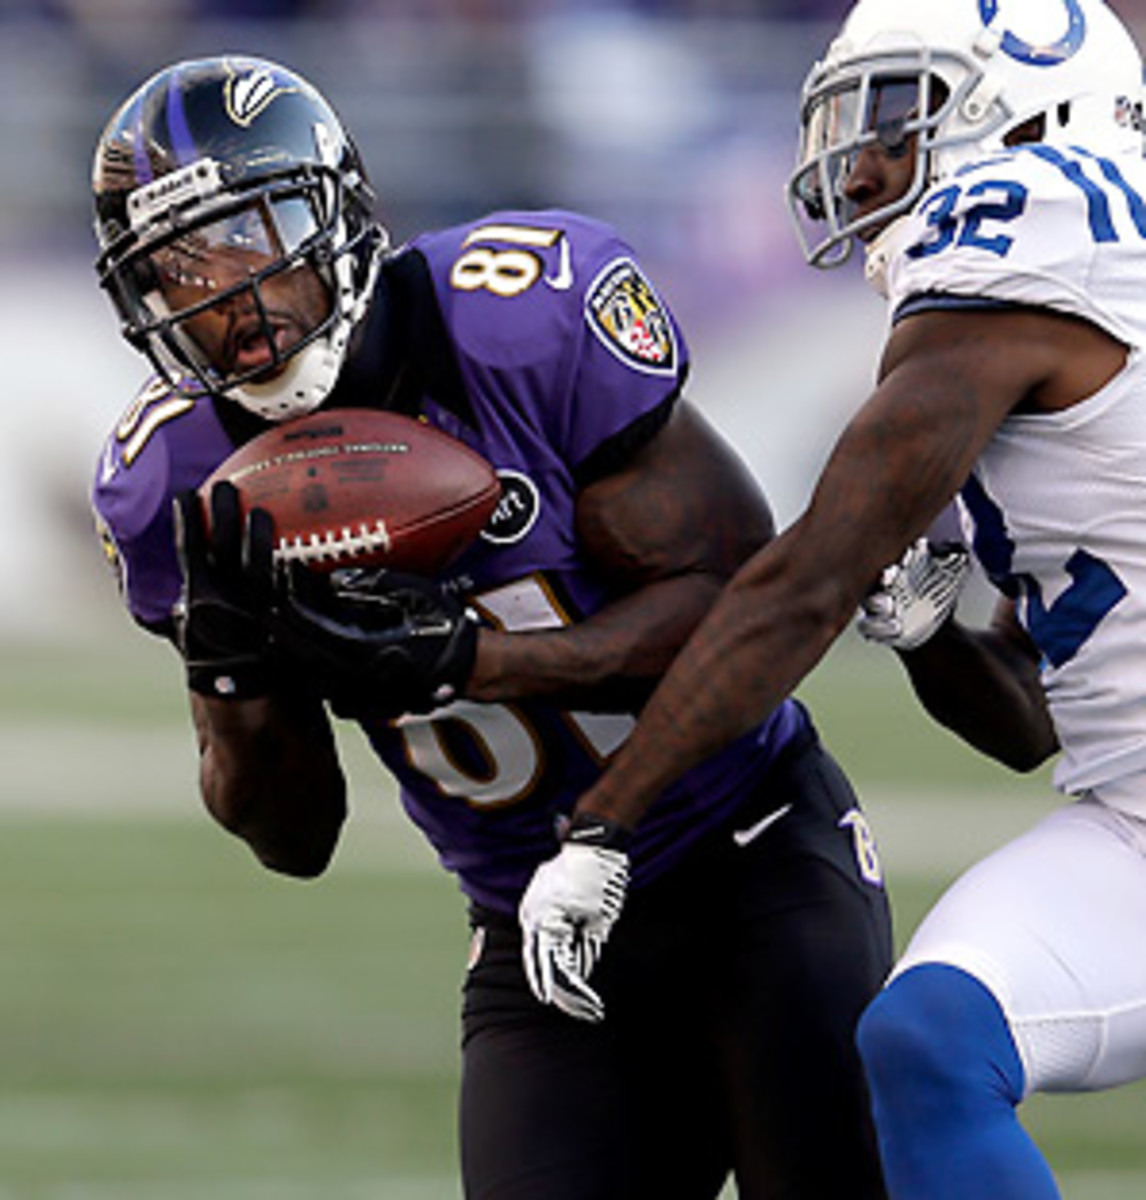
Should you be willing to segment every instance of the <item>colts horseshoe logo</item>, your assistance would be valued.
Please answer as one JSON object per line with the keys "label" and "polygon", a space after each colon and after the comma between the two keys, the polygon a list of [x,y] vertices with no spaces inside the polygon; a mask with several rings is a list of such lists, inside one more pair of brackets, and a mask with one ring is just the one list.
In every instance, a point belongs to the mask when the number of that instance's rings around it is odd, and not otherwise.
{"label": "colts horseshoe logo", "polygon": [[[1036,66],[1053,66],[1063,63],[1075,55],[1081,47],[1086,37],[1087,25],[1079,0],[1063,0],[1068,23],[1067,32],[1055,43],[1034,46],[1009,30],[1003,33],[1002,50],[1017,61]],[[979,0],[980,15],[985,25],[990,25],[999,12],[999,0]]]}

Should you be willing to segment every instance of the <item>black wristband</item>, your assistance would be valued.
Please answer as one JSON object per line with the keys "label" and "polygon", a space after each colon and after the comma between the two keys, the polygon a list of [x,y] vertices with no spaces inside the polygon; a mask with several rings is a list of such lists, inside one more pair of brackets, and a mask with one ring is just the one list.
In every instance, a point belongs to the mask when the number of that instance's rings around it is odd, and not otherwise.
{"label": "black wristband", "polygon": [[563,834],[562,841],[622,851],[627,851],[632,842],[634,835],[633,831],[620,823],[600,815],[584,812],[575,812]]}
{"label": "black wristband", "polygon": [[256,662],[239,661],[231,664],[225,662],[187,663],[187,681],[189,689],[197,694],[213,698],[238,700],[255,698],[265,695],[271,688],[271,673],[265,666]]}

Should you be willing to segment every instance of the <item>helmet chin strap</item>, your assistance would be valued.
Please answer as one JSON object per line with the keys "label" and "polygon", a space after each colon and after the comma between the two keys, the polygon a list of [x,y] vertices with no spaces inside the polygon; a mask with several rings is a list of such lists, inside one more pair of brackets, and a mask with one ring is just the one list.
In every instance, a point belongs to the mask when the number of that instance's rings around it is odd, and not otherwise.
{"label": "helmet chin strap", "polygon": [[337,349],[326,337],[304,347],[292,356],[282,373],[265,383],[250,382],[226,390],[224,394],[247,410],[264,419],[277,422],[299,417],[312,411],[324,401],[333,388],[341,369],[345,339]]}
{"label": "helmet chin strap", "polygon": [[353,330],[369,308],[384,254],[388,248],[388,239],[384,232],[372,243],[364,281],[360,289],[355,289],[353,263],[348,255],[340,255],[332,266],[339,316],[328,334],[303,347],[294,354],[281,374],[263,384],[249,382],[225,390],[224,394],[252,413],[266,420],[279,422],[305,415],[320,406],[331,392],[340,373]]}
{"label": "helmet chin strap", "polygon": [[864,245],[865,254],[864,273],[866,282],[885,300],[888,296],[887,271],[894,253],[898,236],[904,225],[904,215],[900,215],[888,222],[875,238]]}

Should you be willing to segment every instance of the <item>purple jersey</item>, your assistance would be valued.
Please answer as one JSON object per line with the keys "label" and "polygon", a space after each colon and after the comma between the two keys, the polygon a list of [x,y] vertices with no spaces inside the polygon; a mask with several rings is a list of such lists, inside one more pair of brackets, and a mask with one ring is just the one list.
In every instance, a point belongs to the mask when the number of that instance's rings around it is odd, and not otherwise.
{"label": "purple jersey", "polygon": [[[466,443],[494,465],[503,483],[502,501],[479,540],[450,569],[447,582],[463,591],[488,622],[509,631],[559,627],[580,620],[614,598],[611,584],[585,557],[574,531],[578,490],[613,469],[661,427],[679,394],[689,362],[682,334],[626,244],[602,224],[565,212],[505,212],[414,240],[387,266],[363,345],[356,348],[328,405],[384,405],[395,395],[366,362],[387,358],[377,343],[402,339],[401,322],[412,318],[412,368],[397,373],[416,382],[412,405],[432,423]],[[541,700],[486,704],[460,700],[425,715],[362,723],[376,752],[401,783],[402,803],[469,896],[481,904],[512,913],[536,865],[556,852],[556,821],[591,783],[633,727],[633,716],[570,711]],[[132,615],[152,628],[166,626],[180,586],[170,516],[174,492],[200,483],[237,443],[231,403],[205,396],[191,401],[154,384],[143,392],[107,442],[93,491],[96,510]],[[687,775],[661,797],[642,823],[633,850],[633,887],[640,887],[731,814],[807,719],[788,701],[763,726]]]}

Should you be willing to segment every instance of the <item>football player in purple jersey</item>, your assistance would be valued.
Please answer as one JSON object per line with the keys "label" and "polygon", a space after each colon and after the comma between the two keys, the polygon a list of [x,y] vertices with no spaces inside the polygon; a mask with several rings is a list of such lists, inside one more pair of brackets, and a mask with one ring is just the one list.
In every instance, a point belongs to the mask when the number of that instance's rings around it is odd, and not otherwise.
{"label": "football player in purple jersey", "polygon": [[[333,856],[348,806],[331,717],[356,721],[400,786],[401,802],[467,896],[474,943],[464,992],[460,1134],[465,1195],[484,1200],[711,1200],[733,1173],[741,1198],[883,1195],[853,1027],[890,967],[889,917],[877,856],[856,798],[799,704],[790,700],[664,792],[635,836],[606,820],[569,818],[575,801],[628,736],[645,697],[738,565],[774,532],[769,508],[744,466],[682,395],[689,357],[680,329],[628,245],[604,224],[565,211],[501,212],[390,248],[361,161],[333,109],[303,78],[270,62],[224,57],[172,65],[146,82],[115,113],[99,141],[93,175],[101,277],[131,341],[155,369],[111,435],[98,464],[93,505],[130,614],[182,654],[201,755],[201,791],[209,812],[273,871],[318,876]],[[275,423],[323,407],[376,407],[417,415],[484,455],[503,481],[502,501],[479,540],[438,579],[343,571],[326,582],[274,568],[266,513],[240,521],[233,487],[213,488],[209,533],[193,491],[237,445]],[[571,941],[549,926],[552,896],[589,888],[598,903]]]}

